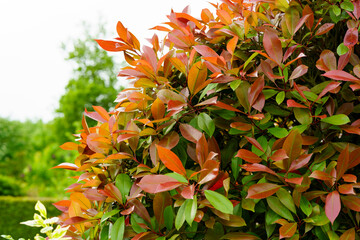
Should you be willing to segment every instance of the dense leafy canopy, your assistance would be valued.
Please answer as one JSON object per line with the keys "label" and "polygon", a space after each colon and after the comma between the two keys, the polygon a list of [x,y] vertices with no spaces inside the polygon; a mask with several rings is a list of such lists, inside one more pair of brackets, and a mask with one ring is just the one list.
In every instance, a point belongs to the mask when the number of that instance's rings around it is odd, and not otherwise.
{"label": "dense leafy canopy", "polygon": [[[119,76],[128,78],[134,86],[118,93],[116,109],[108,112],[106,107],[94,106],[94,112],[86,111],[77,143],[65,143],[62,148],[68,150],[76,150],[79,154],[74,163],[64,163],[56,167],[79,172],[77,182],[69,187],[71,198],[54,204],[63,212],[62,225],[70,225],[68,236],[91,239],[257,239],[359,239],[360,202],[358,176],[360,157],[358,141],[360,133],[359,107],[360,63],[358,55],[358,30],[360,23],[360,1],[222,0],[222,4],[213,4],[215,11],[204,8],[199,19],[190,15],[186,7],[182,13],[170,12],[166,26],[155,26],[155,30],[168,32],[163,42],[155,34],[150,41],[152,46],[141,46],[136,37],[119,22],[115,40],[97,40],[98,44],[107,51],[122,52],[129,65],[120,71]],[[86,124],[88,118],[98,121],[97,125]]]}

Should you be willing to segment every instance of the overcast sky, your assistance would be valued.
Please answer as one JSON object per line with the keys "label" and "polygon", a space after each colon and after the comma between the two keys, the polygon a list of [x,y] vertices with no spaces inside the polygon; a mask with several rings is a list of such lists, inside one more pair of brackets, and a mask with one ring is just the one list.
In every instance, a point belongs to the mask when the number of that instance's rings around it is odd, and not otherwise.
{"label": "overcast sky", "polygon": [[[142,44],[147,43],[143,40],[152,36],[154,32],[148,29],[168,20],[166,16],[173,9],[178,12],[190,4],[193,17],[200,18],[201,9],[206,7],[213,11],[213,7],[207,2],[217,2],[213,0],[131,0],[41,0],[0,0],[0,117],[23,121],[27,119],[48,121],[52,119],[60,97],[65,91],[65,87],[71,76],[71,63],[64,61],[66,54],[60,47],[63,42],[69,43],[71,39],[79,38],[84,31],[82,22],[86,22],[96,30],[100,22],[104,22],[108,37],[104,35],[103,39],[109,39],[115,36],[116,24],[119,20],[132,32],[138,37]],[[122,61],[121,54],[115,55],[117,63]]]}

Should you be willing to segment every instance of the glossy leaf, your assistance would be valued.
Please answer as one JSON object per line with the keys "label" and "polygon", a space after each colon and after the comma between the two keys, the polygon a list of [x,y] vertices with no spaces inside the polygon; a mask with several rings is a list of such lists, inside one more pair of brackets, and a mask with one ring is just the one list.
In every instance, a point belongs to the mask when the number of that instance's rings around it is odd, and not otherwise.
{"label": "glossy leaf", "polygon": [[350,81],[355,82],[359,82],[360,80],[352,75],[344,71],[340,70],[332,70],[327,72],[326,73],[322,75],[324,76],[335,80]]}
{"label": "glossy leaf", "polygon": [[185,219],[187,223],[191,226],[195,218],[197,210],[197,198],[195,195],[193,199],[188,199],[184,201],[188,202],[186,203],[185,212]]}
{"label": "glossy leaf", "polygon": [[123,215],[122,217],[118,218],[114,224],[111,230],[111,239],[117,240],[121,240],[124,239],[125,225],[125,220]]}
{"label": "glossy leaf", "polygon": [[327,195],[325,202],[325,211],[326,215],[332,224],[333,224],[335,220],[338,216],[340,212],[341,208],[340,196],[338,192],[337,191],[333,191]]}
{"label": "glossy leaf", "polygon": [[266,198],[272,195],[277,192],[280,188],[280,186],[275,184],[269,183],[257,183],[259,184],[255,184],[249,187],[247,198],[254,199],[261,199]]}
{"label": "glossy leaf", "polygon": [[294,219],[290,211],[282,204],[278,198],[273,196],[270,196],[266,198],[266,200],[270,208],[276,213],[282,217],[288,220],[294,221]]}
{"label": "glossy leaf", "polygon": [[175,222],[175,227],[178,231],[181,228],[185,221],[186,215],[185,216],[187,204],[190,203],[186,200],[180,207],[176,215]]}
{"label": "glossy leaf", "polygon": [[291,211],[295,214],[296,214],[296,208],[294,203],[293,198],[288,191],[283,188],[280,188],[276,193],[277,196],[282,204],[288,208]]}
{"label": "glossy leaf", "polygon": [[214,191],[208,190],[206,190],[204,191],[206,199],[208,200],[213,207],[223,213],[229,214],[233,214],[233,205],[229,200],[228,198],[227,198],[223,195]]}
{"label": "glossy leaf", "polygon": [[153,202],[153,208],[155,217],[158,223],[161,225],[164,223],[164,212],[166,207],[172,205],[172,201],[169,193],[165,192],[160,192],[162,193],[156,193]]}
{"label": "glossy leaf", "polygon": [[236,157],[242,158],[243,159],[248,162],[253,163],[259,163],[263,160],[262,159],[252,152],[245,149],[240,149],[237,154]]}
{"label": "glossy leaf", "polygon": [[316,32],[315,35],[318,36],[322,35],[330,31],[335,25],[336,24],[330,23],[326,23],[321,26],[320,27]]}
{"label": "glossy leaf", "polygon": [[272,31],[267,31],[269,30],[265,31],[263,39],[263,43],[265,50],[271,59],[279,65],[281,64],[283,56],[283,53],[281,43],[276,33]]}
{"label": "glossy leaf", "polygon": [[286,138],[283,145],[283,148],[286,152],[289,157],[288,160],[284,160],[284,166],[286,170],[288,170],[293,161],[297,159],[300,155],[302,148],[302,138],[298,130],[292,130]]}
{"label": "glossy leaf", "polygon": [[355,236],[355,228],[352,228],[347,230],[340,236],[339,240],[352,240],[356,239]]}
{"label": "glossy leaf", "polygon": [[280,239],[283,238],[288,238],[292,237],[296,232],[297,230],[297,223],[287,223],[280,227],[279,231],[280,235]]}
{"label": "glossy leaf", "polygon": [[321,119],[322,122],[328,123],[334,125],[342,125],[346,124],[350,122],[350,119],[344,114],[337,114],[339,115],[335,115]]}
{"label": "glossy leaf", "polygon": [[156,193],[160,192],[169,191],[178,187],[184,184],[175,179],[169,176],[161,175],[147,175],[142,178],[138,184],[140,188],[146,192],[151,193]]}
{"label": "glossy leaf", "polygon": [[205,113],[200,113],[198,117],[198,126],[207,133],[210,138],[213,134],[215,130],[215,126],[214,122],[209,115]]}
{"label": "glossy leaf", "polygon": [[352,195],[349,195],[345,196],[341,196],[341,202],[348,208],[354,211],[359,212],[360,212],[360,198],[357,196]]}
{"label": "glossy leaf", "polygon": [[196,62],[191,68],[189,72],[188,79],[188,87],[191,94],[194,95],[203,88],[206,86],[204,84],[207,77],[207,68],[205,64],[205,63],[200,62]]}
{"label": "glossy leaf", "polygon": [[156,145],[157,151],[160,159],[168,169],[169,169],[186,177],[186,171],[181,161],[175,153],[174,153],[170,150],[165,148],[158,145]]}

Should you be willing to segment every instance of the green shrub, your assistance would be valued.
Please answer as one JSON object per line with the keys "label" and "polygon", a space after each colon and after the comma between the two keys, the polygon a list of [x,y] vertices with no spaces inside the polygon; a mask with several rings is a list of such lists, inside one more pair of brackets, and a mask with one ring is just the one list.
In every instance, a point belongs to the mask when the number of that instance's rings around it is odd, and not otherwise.
{"label": "green shrub", "polygon": [[[29,226],[21,225],[20,222],[23,222],[33,218],[34,212],[34,206],[39,199],[24,197],[0,197],[0,217],[1,221],[0,228],[0,235],[11,235],[15,240],[21,237],[26,238],[33,238],[38,232],[39,234],[39,229],[30,227]],[[40,199],[42,203],[46,206],[48,212],[48,216],[52,217],[57,216],[61,213],[51,204],[57,200],[53,199]]]}
{"label": "green shrub", "polygon": [[0,175],[0,196],[20,196],[24,195],[22,188],[23,183],[20,182],[15,179],[15,178],[7,176]]}

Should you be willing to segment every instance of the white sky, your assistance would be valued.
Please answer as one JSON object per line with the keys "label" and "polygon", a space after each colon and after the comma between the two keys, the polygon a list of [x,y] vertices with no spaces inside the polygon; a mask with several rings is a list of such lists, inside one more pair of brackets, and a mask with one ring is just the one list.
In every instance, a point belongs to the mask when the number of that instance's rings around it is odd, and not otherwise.
{"label": "white sky", "polygon": [[[152,36],[154,31],[148,29],[168,20],[165,16],[170,13],[172,7],[177,12],[181,12],[185,6],[190,5],[193,16],[200,18],[200,12],[202,8],[209,8],[212,12],[214,8],[207,2],[217,2],[213,0],[98,0],[0,0],[0,117],[23,121],[27,119],[34,120],[41,119],[45,121],[51,120],[54,116],[54,112],[58,105],[58,101],[65,92],[65,87],[71,76],[72,70],[70,62],[65,61],[66,54],[60,47],[63,42],[71,43],[70,39],[80,38],[84,31],[82,21],[97,29],[99,22],[105,22],[105,26],[108,36],[104,36],[103,39],[110,39],[116,36],[116,24],[119,20],[132,32],[138,37],[142,44],[147,44],[144,39]],[[117,63],[122,61],[121,54],[115,55]]]}

